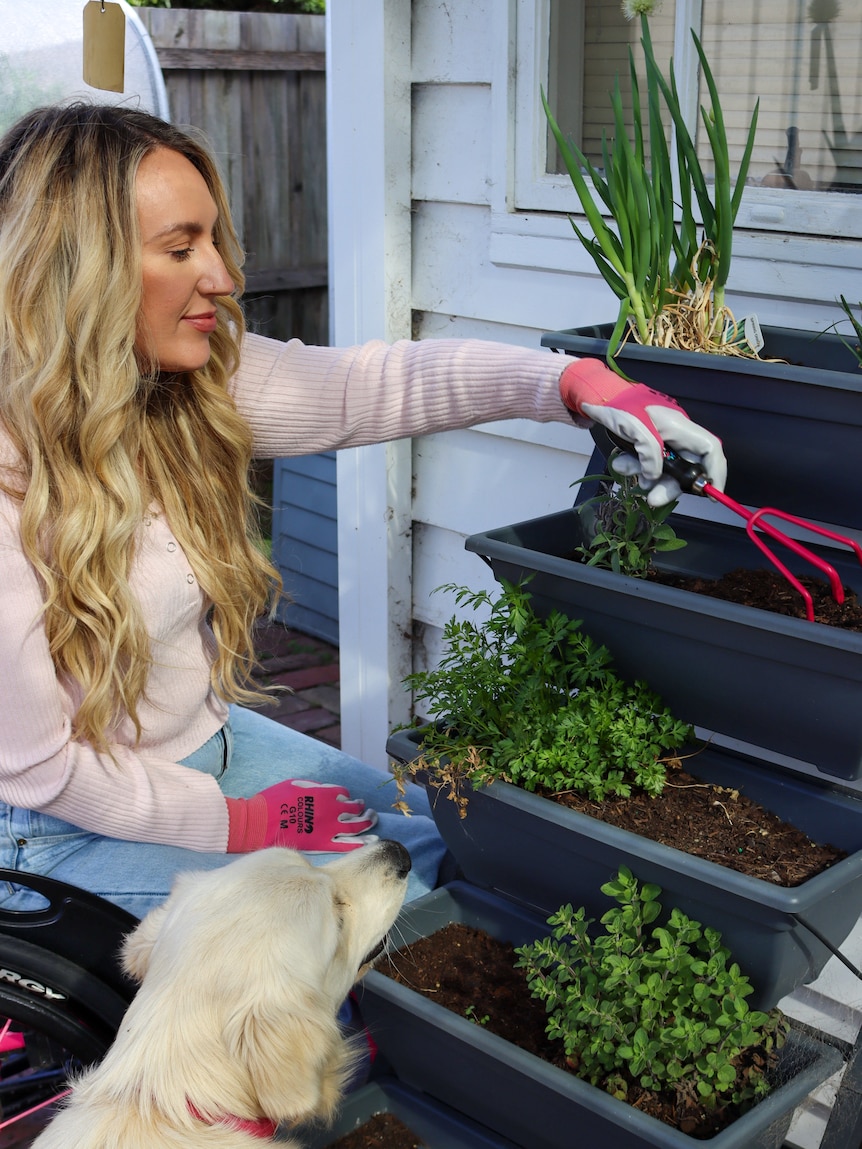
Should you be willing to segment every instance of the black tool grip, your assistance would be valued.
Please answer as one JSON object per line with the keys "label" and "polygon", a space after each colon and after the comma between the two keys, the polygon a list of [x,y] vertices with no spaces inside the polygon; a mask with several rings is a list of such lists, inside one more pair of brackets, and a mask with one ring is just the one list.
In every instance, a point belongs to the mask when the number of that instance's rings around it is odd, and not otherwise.
{"label": "black tool grip", "polygon": [[688,492],[702,493],[703,484],[708,482],[708,475],[702,464],[688,460],[668,449],[665,454],[663,464],[663,472],[676,480],[682,490]]}
{"label": "black tool grip", "polygon": [[[708,475],[702,464],[685,459],[667,447],[663,462],[663,472],[675,480],[683,491],[691,493],[704,494],[703,486],[709,482]],[[613,432],[605,431],[607,438],[615,447],[629,454],[633,454],[633,445],[622,437]]]}

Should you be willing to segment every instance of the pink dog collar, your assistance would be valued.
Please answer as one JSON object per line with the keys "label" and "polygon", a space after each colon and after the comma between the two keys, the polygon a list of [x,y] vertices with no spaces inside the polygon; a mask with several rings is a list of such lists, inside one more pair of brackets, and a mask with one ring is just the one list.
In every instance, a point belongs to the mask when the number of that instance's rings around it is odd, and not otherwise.
{"label": "pink dog collar", "polygon": [[241,1118],[234,1115],[224,1115],[219,1117],[217,1121],[210,1122],[203,1116],[190,1099],[187,1103],[189,1111],[195,1118],[209,1125],[225,1125],[236,1131],[243,1132],[260,1139],[272,1139],[276,1132],[277,1126],[271,1119],[263,1118],[255,1120]]}

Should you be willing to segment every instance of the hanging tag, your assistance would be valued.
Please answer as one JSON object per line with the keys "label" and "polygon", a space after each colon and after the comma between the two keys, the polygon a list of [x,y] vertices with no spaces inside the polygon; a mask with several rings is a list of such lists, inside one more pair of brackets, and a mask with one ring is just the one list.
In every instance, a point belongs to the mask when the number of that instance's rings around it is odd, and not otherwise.
{"label": "hanging tag", "polygon": [[83,8],[83,81],[94,88],[120,93],[124,91],[125,37],[125,14],[121,6],[108,0],[90,0]]}

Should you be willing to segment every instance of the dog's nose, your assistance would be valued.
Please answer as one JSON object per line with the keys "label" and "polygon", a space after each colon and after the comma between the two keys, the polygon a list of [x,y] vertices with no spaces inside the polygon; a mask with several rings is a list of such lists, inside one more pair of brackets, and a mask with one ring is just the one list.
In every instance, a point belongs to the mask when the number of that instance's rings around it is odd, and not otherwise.
{"label": "dog's nose", "polygon": [[408,851],[402,844],[396,841],[387,839],[382,841],[380,845],[387,860],[391,863],[399,878],[406,878],[412,867],[412,862]]}

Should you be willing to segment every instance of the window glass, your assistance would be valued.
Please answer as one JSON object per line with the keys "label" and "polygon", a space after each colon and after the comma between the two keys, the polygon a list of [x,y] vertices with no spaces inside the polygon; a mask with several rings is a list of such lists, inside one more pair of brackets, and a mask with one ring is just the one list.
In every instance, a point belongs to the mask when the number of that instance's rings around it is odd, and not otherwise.
{"label": "window glass", "polygon": [[[760,110],[750,182],[766,186],[810,190],[856,192],[862,190],[862,4],[857,0],[757,0],[753,3],[727,0],[721,5],[703,5],[703,45],[718,87],[735,151],[741,153],[751,109],[759,97]],[[703,147],[705,132],[699,132],[698,147]],[[702,90],[701,101],[709,104]]]}
{"label": "window glass", "polygon": [[[565,136],[574,140],[588,158],[597,165],[601,163],[603,133],[611,138],[613,129],[610,95],[618,79],[628,128],[632,125],[632,85],[630,75],[630,50],[633,55],[643,107],[642,118],[646,121],[645,95],[646,87],[640,36],[640,20],[627,20],[620,3],[600,0],[552,0],[550,14],[549,104]],[[665,75],[673,48],[675,3],[671,0],[666,0],[649,23],[657,60]],[[559,172],[565,170],[549,135],[547,172]],[[667,114],[666,125],[669,129],[670,118]]]}
{"label": "window glass", "polygon": [[[728,129],[732,172],[742,156],[752,111],[758,98],[761,106],[748,184],[770,188],[849,192],[862,191],[862,4],[857,0],[732,0],[702,5],[694,0],[665,0],[649,19],[656,56],[665,74],[671,56],[682,91],[688,75],[696,75],[696,55],[690,33],[693,24],[699,34],[716,81]],[[550,104],[565,134],[571,137],[594,163],[600,164],[602,133],[613,134],[610,94],[617,76],[630,125],[631,97],[629,50],[633,50],[642,93],[645,89],[639,19],[627,20],[618,0],[550,0],[548,91]],[[690,130],[695,130],[702,164],[709,171],[708,141],[697,107],[711,103],[701,76],[698,94],[687,106]],[[555,147],[548,145],[546,173],[562,171]]]}

